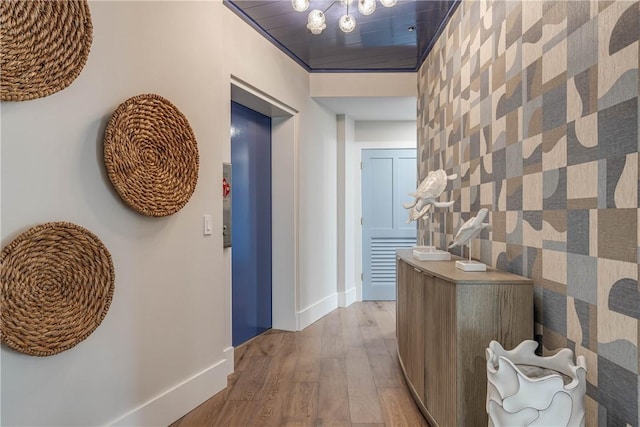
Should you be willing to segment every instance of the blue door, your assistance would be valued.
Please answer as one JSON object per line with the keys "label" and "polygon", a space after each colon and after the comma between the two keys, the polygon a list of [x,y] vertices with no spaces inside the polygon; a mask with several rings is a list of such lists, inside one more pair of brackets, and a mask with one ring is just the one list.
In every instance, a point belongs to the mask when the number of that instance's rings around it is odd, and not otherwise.
{"label": "blue door", "polygon": [[235,347],[272,327],[272,307],[271,206],[271,118],[265,116],[239,104],[232,102],[231,111],[231,128],[232,196],[232,342]]}
{"label": "blue door", "polygon": [[395,252],[397,248],[407,248],[415,245],[417,232],[415,221],[407,225],[408,212],[401,205],[411,198],[407,195],[415,190],[417,169],[416,156],[416,149],[372,149],[362,151],[362,217],[363,287],[362,292],[363,300],[395,300],[396,263]]}

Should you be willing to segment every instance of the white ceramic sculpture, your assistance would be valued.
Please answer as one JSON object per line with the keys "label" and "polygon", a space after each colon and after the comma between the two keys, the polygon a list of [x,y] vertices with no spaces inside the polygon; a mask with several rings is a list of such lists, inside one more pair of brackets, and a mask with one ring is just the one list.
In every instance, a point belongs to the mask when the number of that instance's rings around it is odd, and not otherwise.
{"label": "white ceramic sculpture", "polygon": [[470,245],[471,239],[478,236],[483,229],[491,230],[491,225],[483,222],[488,213],[488,209],[482,207],[477,215],[471,218],[465,223],[460,228],[456,234],[453,241],[449,246],[449,249],[458,246],[468,245],[469,259],[464,261],[458,260],[455,264],[456,268],[465,271],[486,271],[486,265],[483,263],[471,260],[471,250]]}
{"label": "white ceramic sculpture", "polygon": [[[429,172],[427,176],[419,185],[415,192],[409,194],[415,199],[412,202],[403,204],[404,209],[409,209],[409,215],[407,223],[427,218],[431,206],[447,208],[454,204],[454,201],[444,202],[437,201],[444,191],[447,185],[447,181],[455,179],[458,174],[453,174],[448,176],[444,170],[438,169],[439,170]],[[447,251],[439,250],[431,245],[432,238],[429,224],[426,224],[429,237],[429,244],[425,246],[421,244],[413,247],[413,257],[423,261],[433,261],[450,260],[451,254]]]}
{"label": "white ceramic sculpture", "polygon": [[476,216],[472,217],[460,227],[454,238],[453,242],[449,245],[449,249],[458,246],[469,245],[471,239],[478,236],[483,229],[491,229],[491,225],[483,222],[487,215],[488,209],[482,207]]}
{"label": "white ceramic sculpture", "polygon": [[452,180],[456,178],[457,174],[447,176],[445,170],[439,169],[438,170],[429,172],[427,176],[419,185],[416,191],[408,195],[414,197],[413,202],[403,204],[404,209],[409,209],[409,216],[407,223],[417,220],[427,215],[431,206],[440,207],[449,207],[453,205],[455,201],[439,202],[436,200],[441,196],[445,189],[447,184],[447,180]]}
{"label": "white ceramic sculpture", "polygon": [[487,366],[487,391],[486,410],[489,416],[489,427],[514,426],[585,426],[585,419],[586,365],[584,356],[577,356],[577,364],[573,364],[573,352],[566,348],[549,357],[540,357],[534,354],[538,345],[536,341],[526,340],[510,351],[505,350],[498,342],[492,340],[486,352]]}

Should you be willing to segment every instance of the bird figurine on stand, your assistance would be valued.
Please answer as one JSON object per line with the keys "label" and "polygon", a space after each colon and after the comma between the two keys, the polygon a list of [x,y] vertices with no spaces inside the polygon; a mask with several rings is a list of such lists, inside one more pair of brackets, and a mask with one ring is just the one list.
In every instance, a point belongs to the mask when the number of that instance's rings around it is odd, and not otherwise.
{"label": "bird figurine on stand", "polygon": [[486,271],[486,265],[483,263],[471,260],[471,249],[470,251],[471,240],[479,235],[483,229],[491,230],[491,225],[483,222],[488,213],[488,209],[482,207],[476,216],[472,217],[460,227],[455,236],[452,243],[449,245],[449,249],[459,246],[468,245],[469,259],[462,261],[456,261],[456,268],[466,271]]}

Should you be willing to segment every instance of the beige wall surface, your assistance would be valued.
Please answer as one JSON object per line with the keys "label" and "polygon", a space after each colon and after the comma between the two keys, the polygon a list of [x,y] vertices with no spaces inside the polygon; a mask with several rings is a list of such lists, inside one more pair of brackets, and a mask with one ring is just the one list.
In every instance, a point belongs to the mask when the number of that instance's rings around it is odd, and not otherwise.
{"label": "beige wall surface", "polygon": [[412,72],[408,73],[313,73],[309,74],[311,97],[413,97],[417,94],[415,73]]}
{"label": "beige wall surface", "polygon": [[[284,126],[295,134],[293,145],[279,172],[297,170],[298,181],[292,183],[283,199],[292,206],[285,252],[291,254],[292,285],[299,300],[296,310],[336,293],[335,224],[336,200],[329,197],[335,187],[335,115],[309,99],[309,74],[217,1],[129,1],[125,2],[89,2],[94,31],[89,59],[79,77],[65,90],[38,100],[2,103],[2,211],[2,247],[31,226],[50,221],[71,221],[96,233],[112,254],[116,276],[114,298],[106,318],[93,334],[71,350],[46,358],[30,357],[2,348],[1,425],[103,425],[114,422],[132,425],[167,425],[224,387],[234,359],[231,347],[230,281],[230,253],[221,247],[222,205],[219,182],[222,176],[222,162],[230,160],[230,87],[232,76],[294,110],[294,126]],[[104,167],[102,148],[105,127],[114,109],[128,98],[143,93],[156,93],[170,100],[187,117],[198,142],[200,164],[198,185],[189,203],[176,214],[161,218],[144,217],[127,207],[112,188]],[[213,236],[202,236],[203,214],[213,214]]]}
{"label": "beige wall surface", "polygon": [[588,368],[587,425],[639,425],[640,317],[639,262],[640,258],[639,195],[639,41],[640,3],[636,1],[466,1],[462,2],[418,73],[418,135],[421,178],[439,167],[458,175],[444,195],[456,201],[450,213],[435,215],[440,245],[450,242],[459,225],[482,208],[489,208],[493,232],[484,232],[472,246],[472,256],[498,268],[531,277],[535,284],[536,339],[543,344],[545,354],[565,346],[586,357]]}

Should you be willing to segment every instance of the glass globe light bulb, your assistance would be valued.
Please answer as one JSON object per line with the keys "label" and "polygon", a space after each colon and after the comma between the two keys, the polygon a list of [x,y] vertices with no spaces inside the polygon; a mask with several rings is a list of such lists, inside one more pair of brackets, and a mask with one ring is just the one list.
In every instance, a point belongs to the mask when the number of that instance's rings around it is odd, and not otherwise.
{"label": "glass globe light bulb", "polygon": [[387,7],[391,7],[395,5],[397,2],[397,0],[380,0],[380,2],[383,6]]}
{"label": "glass globe light bulb", "polygon": [[370,15],[375,11],[376,7],[376,0],[359,0],[358,3],[358,8],[359,12],[363,15]]}
{"label": "glass globe light bulb", "polygon": [[356,23],[355,19],[352,15],[348,14],[347,14],[340,16],[339,23],[339,27],[343,32],[348,33],[352,32],[355,28],[356,27]]}
{"label": "glass globe light bulb", "polygon": [[309,6],[310,2],[309,0],[291,0],[293,9],[298,12],[302,12],[307,10]]}
{"label": "glass globe light bulb", "polygon": [[310,12],[308,16],[308,21],[307,28],[314,34],[319,34],[326,28],[325,19],[325,15],[321,10],[315,9]]}

